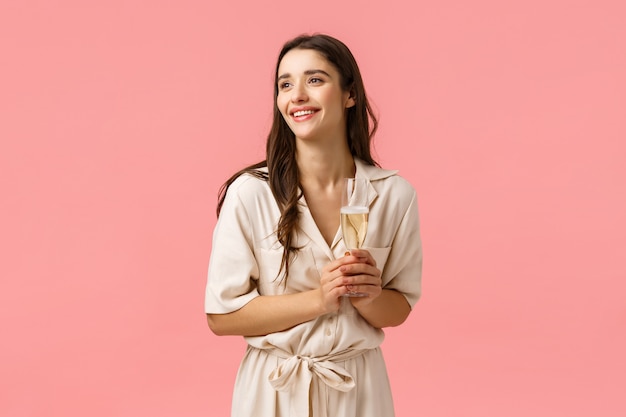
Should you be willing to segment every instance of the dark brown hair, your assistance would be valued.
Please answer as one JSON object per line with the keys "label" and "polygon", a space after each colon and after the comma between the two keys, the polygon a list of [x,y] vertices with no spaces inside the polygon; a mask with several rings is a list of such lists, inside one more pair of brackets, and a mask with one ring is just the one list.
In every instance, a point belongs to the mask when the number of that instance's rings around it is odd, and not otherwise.
{"label": "dark brown hair", "polygon": [[[352,155],[371,165],[378,165],[372,156],[370,146],[372,138],[377,129],[378,122],[368,101],[361,75],[356,61],[347,46],[339,40],[324,34],[301,35],[285,43],[278,57],[275,72],[273,122],[266,142],[266,160],[257,163],[240,170],[227,180],[219,190],[217,212],[218,217],[228,188],[240,175],[247,173],[267,181],[281,211],[281,215],[276,230],[277,238],[284,248],[280,271],[285,270],[285,277],[288,277],[290,256],[299,249],[292,245],[294,233],[297,227],[299,214],[298,201],[301,197],[299,175],[296,159],[296,150],[295,137],[285,121],[276,104],[278,92],[278,69],[283,58],[291,49],[307,49],[316,51],[335,67],[340,75],[342,90],[351,92],[351,96],[355,101],[355,105],[347,109],[346,125],[348,146]],[[258,169],[268,167],[267,173]]]}

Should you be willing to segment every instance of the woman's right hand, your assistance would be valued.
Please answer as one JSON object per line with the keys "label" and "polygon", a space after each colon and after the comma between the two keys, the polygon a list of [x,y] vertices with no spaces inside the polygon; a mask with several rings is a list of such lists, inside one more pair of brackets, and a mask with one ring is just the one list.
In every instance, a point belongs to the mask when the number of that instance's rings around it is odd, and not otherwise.
{"label": "woman's right hand", "polygon": [[339,270],[342,264],[340,258],[329,263],[323,268],[320,280],[320,289],[319,289],[321,298],[320,301],[322,310],[324,314],[337,312],[339,309],[341,301],[341,296],[347,291],[345,286],[342,282],[342,275]]}
{"label": "woman's right hand", "polygon": [[341,297],[349,292],[347,284],[350,284],[350,280],[341,270],[341,266],[352,264],[365,262],[362,258],[356,257],[348,254],[329,263],[323,268],[320,283],[320,290],[322,309],[325,313],[332,313],[338,311],[341,303]]}

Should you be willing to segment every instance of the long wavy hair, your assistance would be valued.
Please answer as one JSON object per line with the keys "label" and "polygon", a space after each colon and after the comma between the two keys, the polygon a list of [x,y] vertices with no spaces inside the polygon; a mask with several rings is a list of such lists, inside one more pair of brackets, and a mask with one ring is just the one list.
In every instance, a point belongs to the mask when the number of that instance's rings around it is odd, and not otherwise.
{"label": "long wavy hair", "polygon": [[[371,141],[378,127],[378,121],[368,101],[360,71],[354,57],[346,45],[333,37],[322,34],[298,36],[284,44],[278,57],[275,70],[273,120],[267,139],[265,160],[249,166],[237,172],[226,181],[219,190],[217,212],[218,217],[229,187],[241,174],[249,174],[268,182],[271,190],[279,206],[281,213],[275,233],[284,250],[279,272],[285,271],[284,279],[288,278],[290,257],[296,253],[299,248],[293,245],[299,218],[298,202],[302,195],[298,168],[296,160],[296,145],[295,136],[288,126],[276,104],[278,93],[278,70],[283,57],[293,49],[306,49],[316,51],[335,67],[340,75],[343,92],[350,92],[355,101],[355,105],[347,109],[346,124],[348,146],[352,155],[371,165],[378,165],[371,155]],[[260,169],[267,166],[267,172]]]}

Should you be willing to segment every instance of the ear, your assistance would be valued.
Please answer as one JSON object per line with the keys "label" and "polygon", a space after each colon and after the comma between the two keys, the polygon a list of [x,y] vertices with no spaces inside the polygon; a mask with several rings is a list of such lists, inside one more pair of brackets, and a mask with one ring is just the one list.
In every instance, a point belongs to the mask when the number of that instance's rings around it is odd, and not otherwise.
{"label": "ear", "polygon": [[356,103],[356,100],[354,96],[355,96],[353,91],[351,89],[350,94],[347,99],[345,104],[345,108],[349,108],[353,107]]}

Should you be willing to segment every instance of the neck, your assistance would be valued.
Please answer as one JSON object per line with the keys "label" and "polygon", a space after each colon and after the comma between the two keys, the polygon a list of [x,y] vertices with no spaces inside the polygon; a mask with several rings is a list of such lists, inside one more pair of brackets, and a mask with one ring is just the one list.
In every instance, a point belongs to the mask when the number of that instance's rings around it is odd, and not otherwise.
{"label": "neck", "polygon": [[355,168],[353,156],[350,153],[346,143],[340,141],[344,146],[330,147],[321,147],[308,144],[303,144],[297,147],[296,154],[297,163],[300,173],[300,180],[302,184],[310,184],[314,183],[321,186],[337,184],[345,178],[354,177],[355,173]]}

